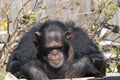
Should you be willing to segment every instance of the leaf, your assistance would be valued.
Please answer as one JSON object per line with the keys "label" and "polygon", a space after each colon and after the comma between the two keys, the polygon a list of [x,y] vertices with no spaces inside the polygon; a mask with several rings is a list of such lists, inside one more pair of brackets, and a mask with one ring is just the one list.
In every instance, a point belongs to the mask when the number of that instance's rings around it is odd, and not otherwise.
{"label": "leaf", "polygon": [[80,0],[76,0],[76,5],[80,5]]}
{"label": "leaf", "polygon": [[7,16],[10,12],[10,9],[8,8],[6,11]]}
{"label": "leaf", "polygon": [[112,18],[111,17],[108,21],[108,23],[111,23],[112,22]]}
{"label": "leaf", "polygon": [[106,0],[106,5],[110,5],[114,0]]}
{"label": "leaf", "polygon": [[98,6],[98,8],[101,8],[102,7],[102,3],[99,3]]}
{"label": "leaf", "polygon": [[94,23],[91,28],[92,30],[96,30],[97,28],[97,27]]}
{"label": "leaf", "polygon": [[0,29],[4,31],[7,30],[7,20],[2,20],[0,24]]}
{"label": "leaf", "polygon": [[40,7],[42,10],[46,9],[46,6],[43,4],[41,4]]}
{"label": "leaf", "polygon": [[120,37],[119,37],[114,41],[119,42],[120,42]]}
{"label": "leaf", "polygon": [[120,62],[117,66],[118,71],[120,74]]}
{"label": "leaf", "polygon": [[118,52],[117,47],[116,46],[112,46],[112,50],[113,54],[117,54]]}
{"label": "leaf", "polygon": [[13,41],[15,41],[17,37],[15,36],[14,36],[10,39]]}
{"label": "leaf", "polygon": [[20,21],[18,24],[19,29],[21,26],[22,28],[22,23]]}
{"label": "leaf", "polygon": [[114,14],[115,10],[117,10],[117,6],[111,6],[109,10],[110,13],[113,14]]}
{"label": "leaf", "polygon": [[35,17],[31,17],[29,21],[29,22],[33,22],[37,20],[36,19]]}

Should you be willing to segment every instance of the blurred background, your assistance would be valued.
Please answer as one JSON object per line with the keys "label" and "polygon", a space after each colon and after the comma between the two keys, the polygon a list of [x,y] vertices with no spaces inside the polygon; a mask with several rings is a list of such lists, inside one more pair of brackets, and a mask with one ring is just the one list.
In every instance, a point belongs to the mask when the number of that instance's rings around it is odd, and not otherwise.
{"label": "blurred background", "polygon": [[120,73],[120,0],[0,0],[0,69],[2,69],[5,71],[7,61],[11,52],[16,46],[22,35],[26,32],[27,32],[30,27],[36,22],[42,23],[47,20],[50,19],[60,20],[64,22],[67,21],[71,20],[75,22],[77,26],[83,28],[89,35],[92,40],[93,38],[93,40],[102,52],[104,53],[106,61],[107,61],[107,73]]}

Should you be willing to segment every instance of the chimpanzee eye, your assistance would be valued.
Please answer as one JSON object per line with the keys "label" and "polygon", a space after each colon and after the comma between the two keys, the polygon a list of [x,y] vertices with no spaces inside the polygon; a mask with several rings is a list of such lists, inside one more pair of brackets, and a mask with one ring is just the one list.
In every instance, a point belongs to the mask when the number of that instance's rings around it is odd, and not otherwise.
{"label": "chimpanzee eye", "polygon": [[50,50],[51,52],[52,48],[46,48],[45,50],[49,52]]}
{"label": "chimpanzee eye", "polygon": [[58,47],[55,49],[61,50],[62,48],[63,47]]}
{"label": "chimpanzee eye", "polygon": [[57,47],[56,49],[63,51],[64,47],[62,45],[61,47]]}
{"label": "chimpanzee eye", "polygon": [[63,49],[62,45],[61,47],[54,47],[46,48],[45,50],[49,52],[50,51],[55,49],[59,50],[63,50]]}

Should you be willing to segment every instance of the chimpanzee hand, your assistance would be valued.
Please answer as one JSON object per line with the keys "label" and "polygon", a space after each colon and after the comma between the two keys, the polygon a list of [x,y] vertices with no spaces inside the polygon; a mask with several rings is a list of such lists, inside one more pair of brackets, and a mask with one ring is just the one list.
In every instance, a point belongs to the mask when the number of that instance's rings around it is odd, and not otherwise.
{"label": "chimpanzee hand", "polygon": [[66,78],[75,78],[88,76],[87,75],[87,73],[90,73],[88,75],[90,76],[92,76],[96,74],[96,76],[94,77],[100,76],[100,72],[91,64],[93,64],[87,56],[83,57],[78,61],[73,64],[67,71],[65,74]]}
{"label": "chimpanzee hand", "polygon": [[21,70],[28,76],[28,80],[49,80],[45,73],[44,72],[39,61],[37,60],[30,60],[32,61],[28,62],[21,67]]}
{"label": "chimpanzee hand", "polygon": [[85,62],[89,60],[88,59],[87,57],[84,57],[82,58],[78,61],[73,64],[67,71],[65,74],[66,77],[69,78],[74,78],[81,77],[85,75],[85,68],[83,67],[85,67],[87,62]]}
{"label": "chimpanzee hand", "polygon": [[[79,64],[79,63],[75,63],[67,70],[67,72],[65,73],[65,76],[66,78],[78,78],[78,77],[82,77],[84,75],[84,70],[82,69],[82,64]],[[82,72],[83,72],[83,73]],[[82,74],[81,73],[82,73]]]}
{"label": "chimpanzee hand", "polygon": [[65,73],[65,77],[68,78],[77,78],[79,76],[79,72],[80,72],[78,67],[75,68],[75,65],[73,68],[73,66]]}

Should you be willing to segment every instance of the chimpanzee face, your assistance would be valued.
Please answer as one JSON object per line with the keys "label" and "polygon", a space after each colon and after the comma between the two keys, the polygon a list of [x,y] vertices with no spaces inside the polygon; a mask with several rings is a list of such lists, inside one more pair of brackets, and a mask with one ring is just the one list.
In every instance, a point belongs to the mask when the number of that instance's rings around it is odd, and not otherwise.
{"label": "chimpanzee face", "polygon": [[53,25],[52,29],[50,26],[50,28],[46,28],[45,31],[45,35],[44,33],[45,37],[45,48],[47,55],[47,57],[49,65],[55,68],[58,68],[62,66],[64,62],[64,45],[62,40],[63,36],[62,34],[63,34],[61,29],[57,28],[59,27],[54,27]]}

